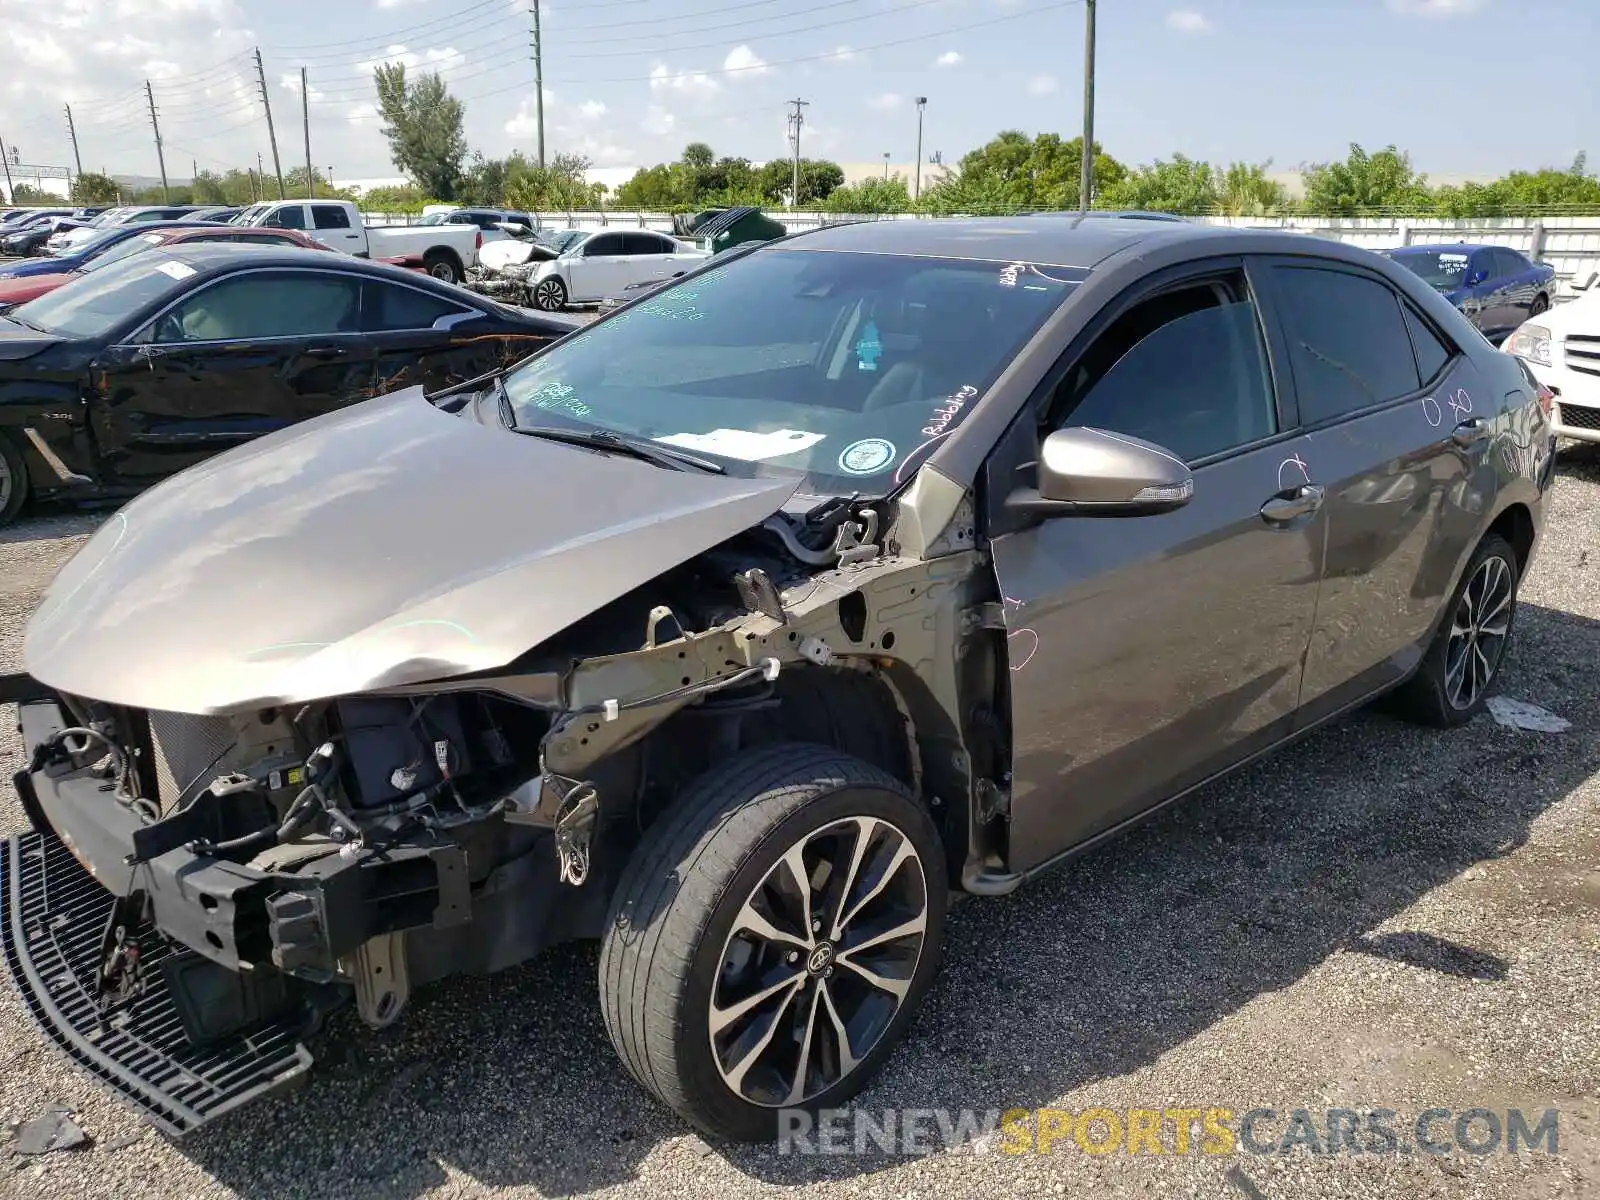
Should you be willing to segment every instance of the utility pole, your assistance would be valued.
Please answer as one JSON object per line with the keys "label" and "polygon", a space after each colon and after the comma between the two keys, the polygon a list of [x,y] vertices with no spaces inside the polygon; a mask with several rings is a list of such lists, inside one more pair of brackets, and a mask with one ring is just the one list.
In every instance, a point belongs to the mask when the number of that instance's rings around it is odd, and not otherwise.
{"label": "utility pole", "polygon": [[314,198],[314,177],[309,136],[309,104],[307,74],[306,67],[301,67],[301,85],[303,116],[303,123],[307,177],[307,199]]}
{"label": "utility pole", "polygon": [[70,139],[72,144],[77,174],[81,177],[83,172],[78,142],[76,135],[74,121],[69,103],[64,106]]}
{"label": "utility pole", "polygon": [[1093,187],[1093,144],[1095,73],[1095,42],[1096,0],[1085,0],[1086,12],[1085,43],[1085,64],[1082,143],[1080,186],[1080,211],[1087,213],[1090,207]]}
{"label": "utility pole", "polygon": [[[285,199],[283,177],[265,77],[261,51],[257,47],[254,54],[258,73],[258,79],[268,127],[270,145],[274,160],[279,200]],[[264,170],[262,176],[264,185]]]}
{"label": "utility pole", "polygon": [[[258,150],[257,157],[258,163],[255,174],[251,180],[253,200],[258,201],[264,198],[265,188],[264,168],[261,155]],[[283,198],[280,191],[280,199]]]}
{"label": "utility pole", "polygon": [[153,89],[148,79],[146,85],[147,97],[157,153],[162,187],[163,203],[169,202],[168,182],[164,162],[164,153],[153,95]]}
{"label": "utility pole", "polygon": [[15,191],[10,171],[10,160],[7,154],[3,140],[0,138],[0,163],[3,163],[6,181],[8,203],[15,201]]}
{"label": "utility pole", "polygon": [[887,182],[889,175],[889,169],[891,157],[891,152],[883,152],[884,166],[884,180]]}
{"label": "utility pole", "polygon": [[799,208],[800,188],[800,154],[801,132],[803,124],[803,108],[810,103],[798,98],[787,102],[793,106],[793,111],[789,116],[790,136],[793,149],[793,159],[791,209]]}
{"label": "utility pole", "polygon": [[927,102],[927,97],[921,96],[915,98],[917,113],[917,129],[916,162],[914,192],[913,200],[920,200],[920,191],[921,171],[923,155],[923,122],[925,106]]}
{"label": "utility pole", "polygon": [[537,137],[537,164],[541,169],[545,167],[545,141],[542,66],[542,46],[540,4],[539,0],[530,0],[531,32],[531,44],[534,72]]}

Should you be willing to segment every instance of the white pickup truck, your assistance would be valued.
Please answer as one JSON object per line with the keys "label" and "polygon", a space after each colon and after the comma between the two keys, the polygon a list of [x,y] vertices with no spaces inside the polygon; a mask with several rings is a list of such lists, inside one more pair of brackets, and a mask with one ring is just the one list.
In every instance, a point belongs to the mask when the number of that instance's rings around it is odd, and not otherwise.
{"label": "white pickup truck", "polygon": [[366,226],[356,205],[348,201],[318,199],[263,202],[248,207],[231,220],[230,224],[295,229],[331,248],[358,256],[381,260],[404,258],[419,260],[429,274],[450,282],[461,282],[466,276],[466,268],[477,264],[482,232],[472,225],[426,225]]}

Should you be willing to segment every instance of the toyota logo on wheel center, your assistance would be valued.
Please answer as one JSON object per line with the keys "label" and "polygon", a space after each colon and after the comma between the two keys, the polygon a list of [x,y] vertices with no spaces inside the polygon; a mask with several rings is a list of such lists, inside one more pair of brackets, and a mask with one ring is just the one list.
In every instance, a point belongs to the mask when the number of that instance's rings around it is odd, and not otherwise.
{"label": "toyota logo on wheel center", "polygon": [[834,961],[835,953],[833,945],[828,942],[822,942],[811,951],[807,959],[807,970],[813,974],[819,974],[831,967]]}

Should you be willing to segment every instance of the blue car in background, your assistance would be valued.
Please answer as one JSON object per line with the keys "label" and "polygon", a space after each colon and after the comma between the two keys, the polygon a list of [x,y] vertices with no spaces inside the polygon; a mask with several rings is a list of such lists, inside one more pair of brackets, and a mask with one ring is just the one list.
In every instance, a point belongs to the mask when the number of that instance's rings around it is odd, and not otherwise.
{"label": "blue car in background", "polygon": [[1554,268],[1547,264],[1533,262],[1516,249],[1494,245],[1449,244],[1406,246],[1385,253],[1439,291],[1469,319],[1490,341],[1497,344],[1529,318],[1549,309],[1556,287]]}
{"label": "blue car in background", "polygon": [[[35,275],[66,273],[78,270],[108,250],[132,237],[148,235],[153,231],[151,225],[147,223],[109,227],[91,240],[64,254],[29,258],[9,263],[0,263],[0,280],[30,277]],[[162,231],[194,225],[212,225],[220,222],[207,220],[195,222],[161,222],[158,228]]]}

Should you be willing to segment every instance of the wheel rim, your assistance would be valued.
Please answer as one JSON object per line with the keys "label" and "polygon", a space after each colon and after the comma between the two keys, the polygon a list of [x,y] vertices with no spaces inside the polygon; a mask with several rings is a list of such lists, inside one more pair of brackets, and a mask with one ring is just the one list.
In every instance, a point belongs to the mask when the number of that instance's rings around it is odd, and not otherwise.
{"label": "wheel rim", "polygon": [[560,287],[553,281],[547,281],[540,284],[537,290],[537,297],[540,307],[552,310],[560,307],[562,297]]}
{"label": "wheel rim", "polygon": [[455,277],[454,268],[447,262],[438,262],[431,268],[430,273],[433,277],[449,282],[453,282]]}
{"label": "wheel rim", "polygon": [[10,465],[3,455],[0,455],[0,513],[6,509],[11,499],[14,482]]}
{"label": "wheel rim", "polygon": [[884,820],[866,816],[842,819],[804,836],[773,865],[741,905],[719,960],[707,1019],[713,1059],[725,1085],[744,1100],[763,1107],[795,1106],[819,1095],[849,1075],[872,1050],[902,1008],[923,955],[927,937],[928,889],[922,862],[907,835]]}
{"label": "wheel rim", "polygon": [[1468,710],[1480,699],[1494,678],[1504,652],[1512,615],[1513,581],[1511,566],[1497,555],[1486,559],[1477,567],[1462,594],[1453,617],[1446,653],[1445,685],[1448,700],[1456,710]]}

